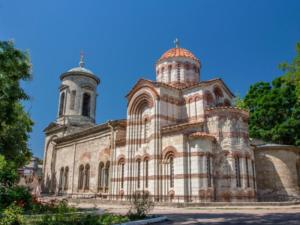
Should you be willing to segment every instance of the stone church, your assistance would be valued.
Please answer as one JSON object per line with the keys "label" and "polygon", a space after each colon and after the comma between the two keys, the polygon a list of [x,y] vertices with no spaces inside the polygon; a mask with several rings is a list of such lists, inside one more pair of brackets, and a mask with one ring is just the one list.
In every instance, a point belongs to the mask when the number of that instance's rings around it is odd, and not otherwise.
{"label": "stone church", "polygon": [[155,64],[156,81],[140,79],[127,94],[127,119],[112,120],[102,124],[95,125],[96,97],[96,90],[101,80],[90,70],[86,69],[82,57],[78,66],[60,75],[59,99],[57,119],[45,129],[44,173],[43,186],[44,192],[81,198],[88,197],[117,200],[128,200],[133,193],[146,191],[157,201],[196,202],[229,201],[234,202],[241,201],[245,202],[277,200],[286,200],[299,197],[300,177],[300,149],[295,147],[250,142],[248,134],[248,112],[234,107],[234,95],[221,78],[201,81],[201,61],[190,51],[180,47],[178,41],[175,47],[162,54]]}

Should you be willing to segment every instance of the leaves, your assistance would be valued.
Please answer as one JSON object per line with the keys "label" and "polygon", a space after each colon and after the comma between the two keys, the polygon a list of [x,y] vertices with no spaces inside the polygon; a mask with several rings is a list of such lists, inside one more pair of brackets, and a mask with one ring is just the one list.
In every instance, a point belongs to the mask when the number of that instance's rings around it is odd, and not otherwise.
{"label": "leaves", "polygon": [[18,167],[24,165],[29,159],[31,155],[27,143],[33,124],[32,120],[21,104],[21,101],[30,99],[21,86],[19,81],[27,81],[31,79],[31,66],[28,54],[15,48],[12,42],[0,42],[0,154],[5,156],[6,160],[15,162]]}
{"label": "leaves", "polygon": [[282,144],[295,145],[300,146],[300,44],[297,44],[297,55],[291,64],[284,63],[279,66],[285,73],[284,75],[273,80],[272,83],[264,82],[259,82],[251,86],[247,94],[240,104],[250,112],[249,129],[250,137],[264,140],[270,142]]}

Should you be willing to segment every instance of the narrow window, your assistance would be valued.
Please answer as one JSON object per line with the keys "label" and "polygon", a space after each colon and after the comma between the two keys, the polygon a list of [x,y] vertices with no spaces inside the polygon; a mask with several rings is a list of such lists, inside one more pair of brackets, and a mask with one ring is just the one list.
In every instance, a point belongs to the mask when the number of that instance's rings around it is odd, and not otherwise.
{"label": "narrow window", "polygon": [[64,181],[64,190],[68,190],[68,183],[69,169],[68,167],[65,168]]}
{"label": "narrow window", "polygon": [[89,117],[90,115],[90,98],[91,100],[90,94],[86,93],[84,93],[83,96],[82,112],[82,115],[85,116]]}
{"label": "narrow window", "polygon": [[147,143],[148,141],[149,126],[149,123],[147,119],[145,119],[144,122],[144,143]]}
{"label": "narrow window", "polygon": [[180,71],[181,67],[179,63],[177,65],[177,81],[180,82]]}
{"label": "narrow window", "polygon": [[102,169],[103,171],[104,166],[103,162],[100,162],[98,172],[98,190],[101,190],[102,188],[103,178],[102,173]]}
{"label": "narrow window", "polygon": [[207,164],[206,166],[207,168],[207,180],[208,184],[207,182],[208,187],[211,187],[211,156],[209,155],[207,155],[207,162],[206,160]]}
{"label": "narrow window", "polygon": [[248,157],[246,157],[245,161],[246,159],[246,169],[247,183],[247,187],[250,187],[250,181],[249,172]]}
{"label": "narrow window", "polygon": [[140,179],[141,175],[140,177],[141,173],[141,160],[137,160],[137,187],[140,188]]}
{"label": "narrow window", "polygon": [[170,187],[173,188],[174,186],[174,160],[173,156],[170,156],[169,159],[169,163],[170,169],[169,167],[170,171],[170,175],[169,180],[170,178],[169,183],[170,181]]}
{"label": "narrow window", "polygon": [[198,95],[195,99],[195,104],[194,102],[195,106],[195,119],[197,119],[198,110],[197,109],[197,104],[199,104],[198,101],[199,103],[199,99]]}
{"label": "narrow window", "polygon": [[147,158],[144,162],[145,168],[145,187],[148,188],[148,160]]}
{"label": "narrow window", "polygon": [[121,163],[121,188],[124,188],[124,163],[125,162]]}
{"label": "narrow window", "polygon": [[62,190],[63,186],[64,174],[64,168],[61,168],[60,172],[59,185],[59,190]]}
{"label": "narrow window", "polygon": [[65,93],[63,92],[60,97],[60,103],[59,112],[59,116],[62,116],[64,112],[65,98]]}
{"label": "narrow window", "polygon": [[168,82],[171,82],[171,77],[172,65],[169,65],[168,68]]}
{"label": "narrow window", "polygon": [[79,176],[78,189],[83,189],[84,174],[84,167],[82,164],[79,168]]}
{"label": "narrow window", "polygon": [[256,186],[255,173],[255,165],[253,160],[251,161],[252,165],[252,170],[253,184],[253,185],[254,190]]}
{"label": "narrow window", "polygon": [[236,185],[237,187],[241,187],[241,183],[240,168],[240,160],[238,156],[235,158],[235,164],[236,180]]}
{"label": "narrow window", "polygon": [[90,176],[90,167],[88,163],[85,167],[85,183],[84,188],[85,190],[89,190],[89,186]]}
{"label": "narrow window", "polygon": [[296,164],[297,173],[298,183],[299,188],[300,186],[300,160],[299,158]]}
{"label": "narrow window", "polygon": [[108,190],[109,182],[109,173],[110,163],[109,160],[106,164],[105,173],[105,186],[106,190]]}
{"label": "narrow window", "polygon": [[71,94],[70,109],[74,110],[75,106],[76,92],[76,90],[73,90],[71,93]]}

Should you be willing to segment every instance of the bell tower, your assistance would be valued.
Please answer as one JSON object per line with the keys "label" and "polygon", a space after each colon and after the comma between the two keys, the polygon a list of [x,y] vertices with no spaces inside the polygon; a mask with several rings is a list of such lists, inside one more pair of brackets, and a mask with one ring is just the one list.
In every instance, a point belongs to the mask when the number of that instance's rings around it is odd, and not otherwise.
{"label": "bell tower", "polygon": [[81,52],[79,66],[71,69],[64,73],[60,75],[61,84],[59,90],[59,95],[58,114],[56,122],[61,125],[65,125],[78,127],[87,126],[91,126],[95,124],[96,100],[97,94],[96,90],[100,80],[93,72],[85,68],[85,64],[83,59],[83,55]]}

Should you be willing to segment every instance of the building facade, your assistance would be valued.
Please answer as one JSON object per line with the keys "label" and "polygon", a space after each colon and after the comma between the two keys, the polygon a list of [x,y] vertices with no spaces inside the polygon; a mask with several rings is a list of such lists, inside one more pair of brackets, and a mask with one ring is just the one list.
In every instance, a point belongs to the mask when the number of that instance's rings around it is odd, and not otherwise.
{"label": "building facade", "polygon": [[164,53],[156,63],[156,81],[140,79],[134,86],[127,95],[127,118],[122,120],[109,121],[103,124],[95,125],[96,91],[100,79],[89,70],[85,68],[81,58],[79,67],[74,68],[61,75],[61,82],[58,112],[58,118],[45,129],[44,174],[44,190],[50,193],[83,196],[95,195],[104,198],[124,200],[129,199],[133,193],[146,191],[158,201],[206,202],[219,201],[255,201],[257,187],[254,152],[250,144],[248,134],[248,112],[244,111],[233,106],[234,95],[222,80],[218,78],[205,81],[200,80],[201,62],[189,50],[179,47],[177,42],[176,47]]}

